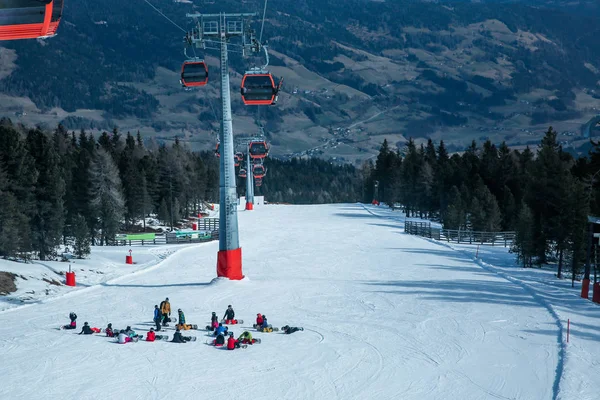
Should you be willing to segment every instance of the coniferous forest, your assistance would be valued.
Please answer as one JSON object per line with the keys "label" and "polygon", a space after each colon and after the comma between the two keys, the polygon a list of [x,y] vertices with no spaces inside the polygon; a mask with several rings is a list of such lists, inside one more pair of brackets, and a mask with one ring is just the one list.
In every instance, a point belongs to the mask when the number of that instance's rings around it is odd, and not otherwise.
{"label": "coniferous forest", "polygon": [[[0,257],[50,259],[56,256],[60,245],[71,245],[77,257],[85,256],[91,244],[100,245],[111,243],[116,233],[146,230],[145,217],[153,214],[165,225],[176,228],[181,219],[196,214],[202,201],[219,202],[219,174],[218,161],[213,152],[193,152],[177,140],[172,145],[146,144],[140,135],[122,134],[115,129],[112,133],[105,132],[96,138],[84,131],[70,132],[60,125],[53,133],[14,125],[6,118],[0,121]],[[337,166],[325,161],[314,159],[284,161],[268,159],[269,176],[255,194],[263,194],[275,202],[298,203],[354,202],[360,199],[356,194],[360,186],[356,169],[351,166]],[[240,179],[238,193],[245,194],[245,182]]]}
{"label": "coniferous forest", "polygon": [[576,158],[563,150],[557,141],[557,133],[550,127],[536,149],[512,150],[503,143],[497,147],[488,140],[481,147],[474,142],[462,153],[449,155],[442,140],[436,147],[430,139],[425,145],[417,146],[411,139],[402,151],[391,151],[387,142],[383,143],[375,164],[368,164],[363,167],[365,202],[373,198],[375,180],[379,181],[379,200],[389,204],[400,203],[408,216],[427,218],[441,222],[444,228],[483,231],[515,231],[516,237],[512,250],[522,265],[527,267],[552,261],[558,264],[557,276],[561,276],[565,267],[575,276],[581,269],[585,260],[586,246],[585,238],[587,214],[600,214],[600,144],[593,142],[589,157]]}

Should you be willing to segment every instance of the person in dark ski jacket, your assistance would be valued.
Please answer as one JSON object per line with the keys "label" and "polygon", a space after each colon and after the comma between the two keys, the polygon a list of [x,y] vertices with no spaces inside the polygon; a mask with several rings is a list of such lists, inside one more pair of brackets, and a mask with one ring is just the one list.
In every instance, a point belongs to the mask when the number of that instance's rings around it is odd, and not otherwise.
{"label": "person in dark ski jacket", "polygon": [[222,322],[221,324],[220,322],[219,325],[216,330],[215,329],[214,335],[217,336],[220,334],[227,334],[228,332],[228,327],[223,326]]}
{"label": "person in dark ski jacket", "polygon": [[296,327],[291,327],[287,325],[281,328],[284,334],[289,334],[302,330],[302,331],[305,329]]}
{"label": "person in dark ski jacket", "polygon": [[178,309],[178,324],[184,324],[186,323],[185,316],[182,310],[180,309]]}
{"label": "person in dark ski jacket", "polygon": [[177,329],[171,342],[176,343],[186,343],[179,329]]}
{"label": "person in dark ski jacket", "polygon": [[161,320],[162,314],[158,306],[159,305],[155,305],[153,322],[154,321],[156,325],[156,330],[159,331],[161,330]]}
{"label": "person in dark ski jacket", "polygon": [[168,322],[170,318],[169,318],[171,314],[171,310],[168,296],[165,300],[160,303],[160,309],[162,314],[163,320],[162,322],[163,326],[168,326]]}
{"label": "person in dark ski jacket", "polygon": [[81,332],[80,331],[79,335],[84,334],[89,335],[87,334],[92,334],[96,333],[94,330],[98,328],[91,328],[88,324],[88,322],[85,322]]}
{"label": "person in dark ski jacket", "polygon": [[225,343],[225,338],[223,334],[219,334],[216,338],[214,342],[213,342],[215,346],[223,346]]}
{"label": "person in dark ski jacket", "polygon": [[231,305],[228,305],[228,307],[224,315],[223,320],[228,321],[233,320],[235,317],[235,313]]}
{"label": "person in dark ski jacket", "polygon": [[230,350],[234,350],[235,348],[239,348],[240,346],[239,342],[234,338],[234,336],[233,332],[228,335],[230,335],[227,341],[227,349]]}
{"label": "person in dark ski jacket", "polygon": [[73,312],[72,311],[69,315],[70,321],[71,321],[69,325],[67,325],[63,326],[63,329],[76,329],[76,323],[77,315]]}

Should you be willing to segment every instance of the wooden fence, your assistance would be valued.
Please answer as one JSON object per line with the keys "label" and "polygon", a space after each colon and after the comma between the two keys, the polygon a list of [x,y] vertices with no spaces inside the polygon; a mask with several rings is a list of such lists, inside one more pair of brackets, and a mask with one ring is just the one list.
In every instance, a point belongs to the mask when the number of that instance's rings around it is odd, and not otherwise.
{"label": "wooden fence", "polygon": [[436,227],[432,227],[430,222],[419,222],[405,220],[405,232],[409,234],[416,235],[442,241],[451,242],[462,244],[495,245],[502,245],[506,247],[513,244],[515,237],[515,232],[511,231],[503,232],[490,232],[463,230],[456,230],[444,229]]}

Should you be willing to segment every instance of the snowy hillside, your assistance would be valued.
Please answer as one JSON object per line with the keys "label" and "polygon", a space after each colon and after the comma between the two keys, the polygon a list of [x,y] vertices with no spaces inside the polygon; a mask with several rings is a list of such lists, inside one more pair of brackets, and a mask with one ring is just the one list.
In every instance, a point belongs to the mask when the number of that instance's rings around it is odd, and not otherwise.
{"label": "snowy hillside", "polygon": [[[0,390],[0,398],[43,398],[80,399],[115,398],[146,399],[223,397],[234,399],[454,399],[458,400],[497,399],[597,399],[600,385],[598,372],[600,307],[577,297],[577,291],[553,281],[543,273],[513,267],[504,248],[487,248],[480,252],[481,260],[473,260],[472,248],[455,248],[402,233],[401,215],[363,205],[283,206],[270,205],[239,213],[245,281],[214,280],[218,242],[182,247],[154,267],[41,303],[0,312],[0,374],[5,378]],[[230,328],[238,336],[246,328],[263,343],[232,352],[206,345],[206,331],[190,331],[199,341],[182,345],[162,342],[119,345],[101,335],[85,336],[55,329],[68,322],[69,311],[77,312],[79,327],[87,320],[92,326],[105,327],[108,322],[119,328],[129,325],[143,333],[150,328],[153,306],[168,296],[174,309],[182,308],[189,322],[206,326],[213,310],[221,316],[229,303],[246,323]],[[265,314],[273,326],[300,325],[306,330],[289,335],[253,331],[252,322],[258,312]],[[563,328],[568,317],[573,324],[568,345]]]}

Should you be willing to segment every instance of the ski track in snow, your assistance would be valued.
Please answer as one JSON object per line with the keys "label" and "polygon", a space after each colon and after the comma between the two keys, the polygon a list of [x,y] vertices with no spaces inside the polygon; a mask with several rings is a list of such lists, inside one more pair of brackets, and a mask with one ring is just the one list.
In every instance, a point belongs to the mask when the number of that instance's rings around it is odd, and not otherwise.
{"label": "ski track in snow", "polygon": [[[437,242],[402,234],[402,215],[383,214],[376,207],[349,204],[318,206],[266,206],[239,213],[245,279],[241,281],[214,279],[218,242],[182,248],[152,267],[13,312],[0,313],[0,352],[3,356],[0,372],[7,382],[28,382],[0,386],[0,398],[122,398],[158,399],[202,393],[202,398],[225,395],[232,398],[345,399],[395,398],[404,400],[567,399],[559,386],[565,363],[564,348],[556,354],[556,337],[534,333],[560,321],[550,305],[531,288],[489,265],[475,264],[470,255]],[[168,296],[174,313],[181,306],[189,323],[205,326],[213,310],[221,316],[228,303],[246,323],[229,327],[237,335],[251,326],[257,312],[265,314],[273,326],[294,325],[306,328],[292,335],[253,332],[263,343],[232,352],[205,345],[206,331],[188,331],[199,341],[180,345],[162,342],[119,345],[101,335],[79,336],[77,332],[56,330],[73,310],[79,315],[78,327],[88,320],[92,326],[105,327],[109,321],[118,329],[130,325],[143,332],[150,327],[153,306]]]}

